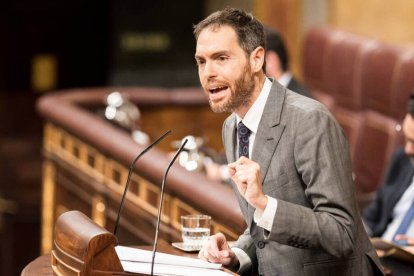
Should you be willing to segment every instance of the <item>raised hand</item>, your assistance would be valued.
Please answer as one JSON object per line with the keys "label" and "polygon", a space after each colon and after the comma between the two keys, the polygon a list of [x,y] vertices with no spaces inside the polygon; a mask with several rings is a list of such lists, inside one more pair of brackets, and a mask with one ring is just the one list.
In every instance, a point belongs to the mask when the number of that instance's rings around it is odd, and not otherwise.
{"label": "raised hand", "polygon": [[262,211],[265,209],[267,202],[267,198],[263,192],[262,187],[262,179],[259,164],[245,157],[240,157],[237,161],[232,163],[228,164],[229,170],[230,175],[233,181],[235,182],[240,193],[246,200],[249,203],[254,207]]}

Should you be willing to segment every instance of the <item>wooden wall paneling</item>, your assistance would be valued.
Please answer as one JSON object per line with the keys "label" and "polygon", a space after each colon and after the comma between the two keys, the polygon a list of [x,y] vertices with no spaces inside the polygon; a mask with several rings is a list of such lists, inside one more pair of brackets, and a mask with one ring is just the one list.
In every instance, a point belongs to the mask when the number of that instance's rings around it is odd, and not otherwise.
{"label": "wooden wall paneling", "polygon": [[301,29],[303,16],[302,5],[302,0],[256,0],[254,3],[254,12],[258,18],[263,23],[277,29],[280,33],[285,42],[288,52],[290,60],[290,69],[296,77],[297,75],[299,79],[302,77],[301,70]]}

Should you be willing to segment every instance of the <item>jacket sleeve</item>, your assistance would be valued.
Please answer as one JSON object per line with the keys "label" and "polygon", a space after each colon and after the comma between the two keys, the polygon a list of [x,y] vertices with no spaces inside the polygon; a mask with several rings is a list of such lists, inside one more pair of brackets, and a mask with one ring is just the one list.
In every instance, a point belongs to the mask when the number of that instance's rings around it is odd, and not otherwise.
{"label": "jacket sleeve", "polygon": [[293,156],[296,169],[296,176],[292,176],[292,167],[289,172],[290,186],[299,181],[301,186],[296,186],[287,190],[293,193],[292,189],[302,189],[308,206],[298,204],[278,198],[278,207],[271,231],[267,235],[270,240],[300,248],[310,248],[321,249],[337,257],[344,257],[349,255],[354,251],[357,228],[356,221],[358,214],[353,186],[351,164],[347,141],[341,128],[329,113],[323,109],[317,109],[302,113],[301,117],[292,118],[290,125],[295,125],[290,129],[293,146]]}
{"label": "jacket sleeve", "polygon": [[242,250],[249,256],[251,263],[253,267],[257,266],[256,248],[250,234],[248,229],[246,229],[243,234],[239,236],[238,240],[236,242],[233,246],[238,248]]}

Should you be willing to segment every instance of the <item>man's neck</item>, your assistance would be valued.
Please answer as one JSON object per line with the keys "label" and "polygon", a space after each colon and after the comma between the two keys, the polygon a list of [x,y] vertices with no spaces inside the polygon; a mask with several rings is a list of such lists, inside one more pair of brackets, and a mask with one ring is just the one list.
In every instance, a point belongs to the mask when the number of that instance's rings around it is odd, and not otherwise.
{"label": "man's neck", "polygon": [[261,73],[255,76],[254,77],[255,87],[251,97],[250,98],[249,103],[241,107],[239,110],[235,111],[235,112],[240,118],[244,118],[245,115],[251,107],[256,100],[258,96],[259,96],[261,92],[266,78],[265,74]]}

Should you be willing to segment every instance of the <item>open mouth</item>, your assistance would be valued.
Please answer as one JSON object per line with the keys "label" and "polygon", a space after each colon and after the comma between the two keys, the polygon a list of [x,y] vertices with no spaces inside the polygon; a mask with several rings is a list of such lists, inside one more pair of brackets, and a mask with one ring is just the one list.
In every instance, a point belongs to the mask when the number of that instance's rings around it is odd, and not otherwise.
{"label": "open mouth", "polygon": [[217,87],[213,87],[209,89],[209,91],[211,94],[215,94],[226,90],[229,87],[225,86],[219,86]]}

